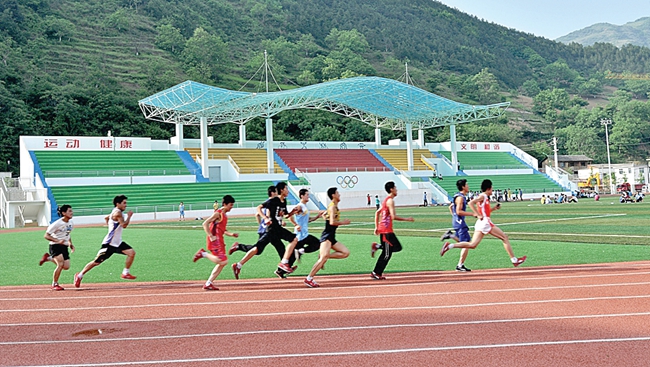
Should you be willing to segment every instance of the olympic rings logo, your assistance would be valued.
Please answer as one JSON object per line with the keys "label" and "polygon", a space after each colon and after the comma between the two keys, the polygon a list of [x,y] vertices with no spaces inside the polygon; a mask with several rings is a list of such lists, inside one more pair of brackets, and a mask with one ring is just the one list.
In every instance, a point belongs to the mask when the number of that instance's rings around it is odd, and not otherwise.
{"label": "olympic rings logo", "polygon": [[354,176],[338,176],[336,180],[337,184],[339,184],[341,188],[345,189],[349,188],[350,189],[355,187],[359,180],[357,176],[353,175]]}

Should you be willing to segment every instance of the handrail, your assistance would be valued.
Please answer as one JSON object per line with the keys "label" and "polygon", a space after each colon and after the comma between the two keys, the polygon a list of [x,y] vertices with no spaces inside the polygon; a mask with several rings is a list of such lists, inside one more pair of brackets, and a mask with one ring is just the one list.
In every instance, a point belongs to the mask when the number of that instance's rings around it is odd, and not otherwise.
{"label": "handrail", "polygon": [[240,167],[238,165],[230,155],[227,156],[227,157],[232,166],[233,166],[238,173],[240,173]]}
{"label": "handrail", "polygon": [[426,159],[428,158],[423,155],[421,155],[420,159],[422,163],[424,163],[430,169],[435,172],[436,171],[435,167],[431,166],[431,165]]}
{"label": "handrail", "polygon": [[61,178],[84,177],[107,177],[116,176],[120,177],[131,176],[168,176],[189,175],[193,175],[197,172],[191,172],[193,171],[186,168],[184,169],[143,169],[121,170],[100,170],[56,171],[47,171],[43,173],[45,178]]}
{"label": "handrail", "polygon": [[315,173],[340,172],[390,172],[391,170],[386,167],[310,167],[308,168],[303,168],[303,171],[301,171],[303,174],[309,172]]}

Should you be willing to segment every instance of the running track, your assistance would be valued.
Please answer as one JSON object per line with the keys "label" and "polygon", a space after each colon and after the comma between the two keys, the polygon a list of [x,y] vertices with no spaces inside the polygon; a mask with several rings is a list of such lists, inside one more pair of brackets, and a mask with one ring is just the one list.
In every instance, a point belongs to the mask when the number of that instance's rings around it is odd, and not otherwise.
{"label": "running track", "polygon": [[64,292],[52,292],[46,287],[0,287],[0,365],[129,366],[316,366],[650,366],[650,262],[488,270],[468,273],[436,272],[389,274],[387,281],[374,281],[364,275],[318,276],[322,288],[310,289],[302,285],[302,278],[218,281],[219,291],[202,291],[200,282],[84,284],[78,290],[69,284]]}

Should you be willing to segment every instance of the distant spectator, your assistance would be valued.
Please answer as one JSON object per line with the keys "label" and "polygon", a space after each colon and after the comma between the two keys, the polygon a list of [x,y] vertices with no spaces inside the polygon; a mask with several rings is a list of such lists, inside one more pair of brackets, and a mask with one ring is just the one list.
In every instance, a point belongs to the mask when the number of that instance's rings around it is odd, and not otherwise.
{"label": "distant spectator", "polygon": [[371,198],[370,194],[367,194],[367,206],[370,206],[371,204]]}
{"label": "distant spectator", "polygon": [[379,210],[380,206],[380,201],[378,195],[376,195],[375,198],[375,202],[377,210]]}
{"label": "distant spectator", "polygon": [[540,203],[542,204],[546,204],[546,199],[545,195],[542,195],[541,200],[540,198]]}
{"label": "distant spectator", "polygon": [[180,202],[179,207],[179,221],[184,220],[185,220],[185,216],[184,203],[182,202]]}
{"label": "distant spectator", "polygon": [[519,200],[522,201],[523,201],[523,192],[521,188],[519,188]]}
{"label": "distant spectator", "polygon": [[424,205],[425,207],[428,206],[427,196],[427,192],[424,192],[423,197]]}
{"label": "distant spectator", "polygon": [[600,197],[599,194],[595,194],[594,196],[594,200],[597,201],[599,201]]}
{"label": "distant spectator", "polygon": [[215,200],[213,205],[213,209],[216,210],[220,207],[219,206],[218,200]]}

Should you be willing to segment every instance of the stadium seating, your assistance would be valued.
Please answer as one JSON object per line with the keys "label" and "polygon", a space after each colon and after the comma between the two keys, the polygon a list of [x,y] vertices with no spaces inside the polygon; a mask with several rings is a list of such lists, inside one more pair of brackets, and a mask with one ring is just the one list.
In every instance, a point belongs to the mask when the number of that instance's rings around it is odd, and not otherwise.
{"label": "stadium seating", "polygon": [[106,214],[113,208],[112,200],[116,195],[125,194],[128,198],[128,205],[132,210],[140,212],[167,211],[176,211],[180,201],[184,202],[186,210],[211,209],[215,200],[221,201],[222,197],[227,194],[231,195],[236,199],[235,207],[255,207],[267,199],[267,187],[274,184],[270,181],[249,182],[191,183],[168,184],[117,185],[95,186],[70,186],[52,187],[52,192],[58,205],[70,204],[78,215],[87,215]]}
{"label": "stadium seating", "polygon": [[489,179],[492,181],[494,190],[504,190],[509,188],[514,192],[515,189],[521,188],[524,193],[534,193],[555,192],[566,191],[562,187],[550,179],[546,175],[540,174],[513,174],[509,175],[475,176],[445,176],[442,180],[436,179],[431,180],[447,191],[450,196],[457,192],[456,183],[458,179],[466,179],[469,185],[470,191],[480,191],[481,183],[484,179]]}
{"label": "stadium seating", "polygon": [[275,151],[290,168],[294,172],[296,168],[304,172],[372,171],[383,171],[389,169],[367,150],[363,149],[279,149]]}
{"label": "stadium seating", "polygon": [[34,151],[45,178],[64,177],[95,177],[128,176],[173,175],[192,175],[175,151],[43,151]]}
{"label": "stadium seating", "polygon": [[[376,149],[375,152],[388,162],[393,167],[400,170],[408,170],[407,151],[403,149]],[[431,157],[431,152],[426,149],[413,149],[413,170],[430,170],[430,167],[421,161],[421,156],[423,155],[427,157]]]}
{"label": "stadium seating", "polygon": [[[267,173],[267,153],[265,149],[249,149],[239,148],[233,149],[212,148],[208,149],[208,159],[228,159],[229,155],[237,165],[239,174]],[[200,148],[186,148],[185,150],[189,152],[193,158],[201,155]],[[278,164],[274,162],[274,172],[284,172]]]}
{"label": "stadium seating", "polygon": [[[460,170],[475,170],[498,169],[530,169],[530,167],[520,161],[508,152],[463,152],[465,151],[457,153],[458,162],[460,163]],[[451,152],[447,151],[438,152],[450,160],[451,160]]]}

